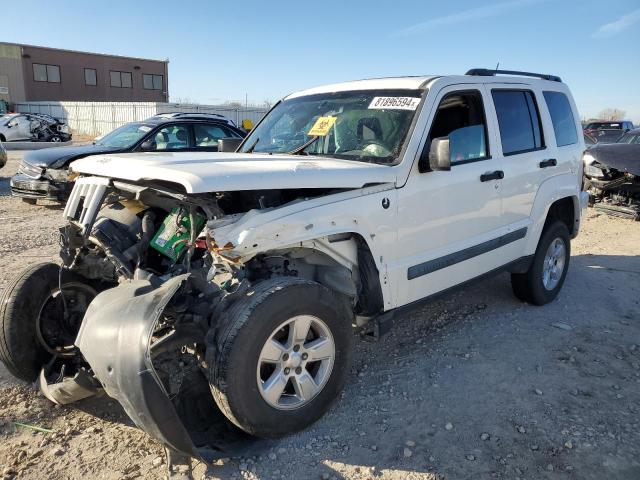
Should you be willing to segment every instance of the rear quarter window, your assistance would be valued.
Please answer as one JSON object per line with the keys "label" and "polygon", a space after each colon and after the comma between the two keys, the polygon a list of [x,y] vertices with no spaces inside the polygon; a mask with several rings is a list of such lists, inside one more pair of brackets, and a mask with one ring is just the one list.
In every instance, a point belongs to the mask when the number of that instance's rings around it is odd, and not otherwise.
{"label": "rear quarter window", "polygon": [[543,93],[551,118],[555,135],[557,146],[564,146],[578,143],[578,138],[575,121],[569,101],[565,94],[559,92],[545,91]]}

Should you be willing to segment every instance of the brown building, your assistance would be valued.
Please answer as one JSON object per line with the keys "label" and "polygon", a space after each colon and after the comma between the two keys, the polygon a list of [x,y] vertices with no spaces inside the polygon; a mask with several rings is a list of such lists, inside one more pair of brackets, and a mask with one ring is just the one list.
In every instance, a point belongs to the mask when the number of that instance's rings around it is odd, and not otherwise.
{"label": "brown building", "polygon": [[83,52],[0,42],[0,99],[12,104],[23,101],[135,101],[168,102],[168,60],[164,61]]}

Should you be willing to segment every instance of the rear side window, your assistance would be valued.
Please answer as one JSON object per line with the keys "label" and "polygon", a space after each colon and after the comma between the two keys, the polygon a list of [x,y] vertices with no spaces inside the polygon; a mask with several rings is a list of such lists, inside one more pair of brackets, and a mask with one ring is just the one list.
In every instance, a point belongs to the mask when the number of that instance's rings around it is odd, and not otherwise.
{"label": "rear side window", "polygon": [[559,92],[545,91],[543,93],[551,118],[556,139],[557,146],[562,146],[576,144],[578,139],[575,122],[569,101],[565,94]]}
{"label": "rear side window", "polygon": [[192,127],[194,128],[195,142],[195,146],[204,148],[211,147],[217,147],[219,140],[223,138],[238,137],[227,129],[223,127],[215,125],[196,124]]}
{"label": "rear side window", "polygon": [[512,155],[544,148],[544,144],[540,119],[535,99],[531,91],[511,90],[493,90],[492,94],[497,115],[503,151],[503,155]]}

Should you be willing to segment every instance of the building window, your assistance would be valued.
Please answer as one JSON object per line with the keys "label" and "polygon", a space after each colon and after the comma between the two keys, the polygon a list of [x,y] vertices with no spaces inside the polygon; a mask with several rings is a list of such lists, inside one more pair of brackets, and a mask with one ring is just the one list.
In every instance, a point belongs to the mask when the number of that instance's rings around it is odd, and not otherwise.
{"label": "building window", "polygon": [[110,81],[111,87],[122,88],[132,88],[132,76],[131,72],[110,71]]}
{"label": "building window", "polygon": [[153,90],[162,90],[163,86],[163,75],[143,74],[143,88]]}
{"label": "building window", "polygon": [[34,81],[39,82],[60,83],[60,67],[56,65],[52,65],[38,64],[34,63],[33,66]]}
{"label": "building window", "polygon": [[84,71],[85,80],[85,84],[89,86],[96,86],[97,84],[97,71],[94,69],[89,68],[85,68]]}

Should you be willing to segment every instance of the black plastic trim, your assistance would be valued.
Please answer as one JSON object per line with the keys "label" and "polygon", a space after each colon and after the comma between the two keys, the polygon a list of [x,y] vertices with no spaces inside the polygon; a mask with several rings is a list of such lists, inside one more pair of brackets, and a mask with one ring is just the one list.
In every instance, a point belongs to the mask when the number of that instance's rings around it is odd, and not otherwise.
{"label": "black plastic trim", "polygon": [[531,72],[518,71],[491,69],[477,68],[467,70],[466,75],[475,76],[495,76],[499,74],[506,75],[513,75],[531,77],[540,78],[540,79],[558,82],[562,82],[561,78],[555,75],[535,73]]}
{"label": "black plastic trim", "polygon": [[452,168],[456,166],[468,164],[492,159],[491,155],[487,156],[456,161],[451,163]]}
{"label": "black plastic trim", "polygon": [[454,253],[443,256],[408,268],[407,273],[407,279],[411,280],[454,265],[491,251],[526,237],[527,227],[520,229],[490,240]]}

